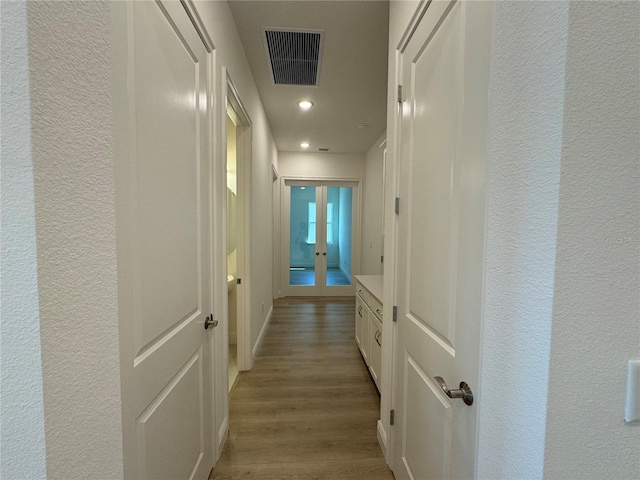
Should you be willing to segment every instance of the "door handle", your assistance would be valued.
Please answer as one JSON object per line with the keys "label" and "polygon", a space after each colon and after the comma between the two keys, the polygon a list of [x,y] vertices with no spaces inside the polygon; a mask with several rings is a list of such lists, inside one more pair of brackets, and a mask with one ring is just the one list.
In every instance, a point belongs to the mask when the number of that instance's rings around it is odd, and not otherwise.
{"label": "door handle", "polygon": [[315,252],[315,255],[318,256],[319,256],[320,252]]}
{"label": "door handle", "polygon": [[212,315],[206,317],[204,325],[205,330],[209,329],[209,327],[213,327],[215,328],[218,324],[218,320],[214,320]]}
{"label": "door handle", "polygon": [[451,390],[447,387],[446,383],[442,377],[437,376],[433,378],[438,384],[445,394],[450,398],[455,399],[459,398],[463,400],[466,405],[473,405],[473,394],[471,389],[466,382],[460,382],[459,389]]}
{"label": "door handle", "polygon": [[327,255],[327,252],[324,252],[322,253],[324,257],[325,256]]}

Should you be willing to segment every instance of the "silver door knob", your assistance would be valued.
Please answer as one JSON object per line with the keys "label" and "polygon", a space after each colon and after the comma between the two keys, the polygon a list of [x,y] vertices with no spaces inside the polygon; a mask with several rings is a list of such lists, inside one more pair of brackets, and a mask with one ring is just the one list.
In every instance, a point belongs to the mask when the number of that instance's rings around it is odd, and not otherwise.
{"label": "silver door knob", "polygon": [[214,320],[212,316],[207,316],[205,320],[204,326],[205,330],[208,329],[210,328],[208,327],[216,327],[218,324],[218,320]]}
{"label": "silver door knob", "polygon": [[471,389],[466,382],[460,382],[459,389],[451,390],[447,387],[446,383],[442,377],[437,376],[433,378],[438,384],[445,394],[450,398],[455,399],[459,398],[463,400],[466,405],[473,405],[473,394]]}

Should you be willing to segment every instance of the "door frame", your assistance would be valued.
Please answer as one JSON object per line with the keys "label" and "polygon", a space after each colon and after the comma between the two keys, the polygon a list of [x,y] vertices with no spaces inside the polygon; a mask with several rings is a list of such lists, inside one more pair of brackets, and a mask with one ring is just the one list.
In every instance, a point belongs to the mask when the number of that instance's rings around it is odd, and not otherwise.
{"label": "door frame", "polygon": [[[247,371],[252,368],[253,360],[251,347],[250,294],[251,277],[250,272],[250,261],[251,203],[252,191],[251,186],[252,178],[252,121],[229,74],[225,68],[227,86],[224,112],[225,120],[223,128],[224,150],[224,164],[226,169],[226,133],[226,119],[228,108],[234,112],[240,123],[236,127],[237,196],[238,214],[237,262],[238,278],[242,282],[236,286],[238,298],[237,323],[237,342],[238,348],[237,359],[239,371]],[[228,303],[225,303],[226,307],[225,313],[227,342],[226,346],[228,350]],[[225,194],[225,240],[226,238],[226,217],[227,207]],[[224,178],[226,192],[226,174]]]}
{"label": "door frame", "polygon": [[339,186],[353,183],[354,192],[352,210],[353,214],[352,223],[352,253],[351,269],[352,285],[345,289],[346,293],[328,293],[333,296],[351,296],[355,294],[355,282],[352,278],[360,272],[361,215],[362,193],[362,179],[354,178],[316,177],[283,176],[279,178],[280,186],[280,210],[281,214],[280,235],[280,278],[281,290],[284,296],[307,296],[311,294],[303,292],[296,293],[289,284],[290,252],[290,222],[287,212],[289,212],[287,188],[287,182],[298,182],[312,184],[317,187],[330,186]]}

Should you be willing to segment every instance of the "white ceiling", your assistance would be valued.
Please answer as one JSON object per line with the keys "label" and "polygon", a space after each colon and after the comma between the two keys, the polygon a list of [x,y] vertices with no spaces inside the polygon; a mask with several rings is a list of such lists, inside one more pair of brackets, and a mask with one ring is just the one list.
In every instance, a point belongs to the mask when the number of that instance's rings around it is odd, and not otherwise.
{"label": "white ceiling", "polygon": [[[375,0],[363,1],[323,1],[319,0],[257,1],[231,0],[229,3],[279,151],[316,151],[320,148],[328,148],[331,153],[365,153],[386,129],[386,99],[388,32],[388,2]],[[318,87],[275,85],[271,77],[262,34],[263,27],[321,30],[325,32]],[[301,98],[314,101],[314,107],[304,113],[296,104]],[[308,141],[311,145],[307,150],[300,147],[302,141]],[[367,124],[368,128],[360,129],[359,124]]]}

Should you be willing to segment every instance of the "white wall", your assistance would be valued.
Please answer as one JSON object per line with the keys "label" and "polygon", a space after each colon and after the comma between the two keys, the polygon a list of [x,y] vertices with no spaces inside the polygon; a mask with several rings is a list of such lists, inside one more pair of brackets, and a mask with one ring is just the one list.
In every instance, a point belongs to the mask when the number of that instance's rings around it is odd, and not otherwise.
{"label": "white wall", "polygon": [[111,20],[109,3],[103,2],[28,2],[29,56],[38,271],[47,459],[47,477],[53,479],[85,479],[99,476],[116,480],[123,477],[122,443],[115,229],[115,205],[111,103]]}
{"label": "white wall", "polygon": [[279,152],[279,175],[285,177],[315,178],[332,179],[363,179],[365,175],[365,156],[361,154],[336,154],[320,152]]}
{"label": "white wall", "polygon": [[[490,105],[490,148],[484,328],[481,390],[479,395],[480,423],[478,478],[634,478],[640,471],[640,424],[628,425],[623,423],[627,359],[640,357],[638,240],[640,236],[639,178],[640,72],[640,5],[628,3],[573,3],[498,2],[495,8]],[[525,395],[513,394],[523,387]]]}
{"label": "white wall", "polygon": [[[549,352],[551,330],[559,179],[561,154],[567,14],[568,4],[561,2],[496,2],[494,9],[489,101],[489,152],[487,179],[485,281],[481,373],[478,400],[478,478],[541,478],[544,464],[545,431]],[[526,395],[513,394],[523,385]]]}
{"label": "white wall", "polygon": [[362,221],[361,274],[374,275],[383,274],[383,264],[380,259],[383,254],[382,235],[383,186],[384,148],[379,147],[386,138],[386,131],[378,139],[370,148],[365,157],[365,178],[363,192]]}
{"label": "white wall", "polygon": [[46,452],[45,447],[39,310],[38,297],[35,219],[32,157],[31,145],[26,2],[1,2],[1,79],[0,85],[1,115],[1,206],[0,210],[2,287],[0,295],[1,368],[0,437],[1,452],[0,477],[6,480],[31,479],[46,479]]}
{"label": "white wall", "polygon": [[640,2],[571,2],[569,9],[567,68],[559,200],[558,238],[549,378],[548,412],[544,476],[551,479],[639,478],[640,474],[640,422],[624,424],[624,415],[627,360],[640,358]]}

